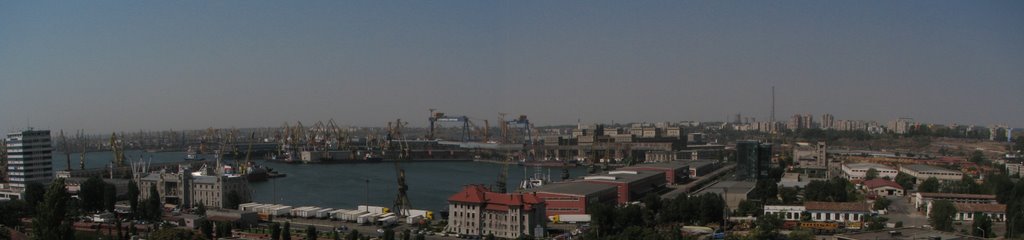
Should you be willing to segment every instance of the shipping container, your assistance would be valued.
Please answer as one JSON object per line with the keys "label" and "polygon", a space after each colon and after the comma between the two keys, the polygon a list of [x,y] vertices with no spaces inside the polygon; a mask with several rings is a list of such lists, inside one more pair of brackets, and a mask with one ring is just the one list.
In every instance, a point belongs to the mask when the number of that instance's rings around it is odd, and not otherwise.
{"label": "shipping container", "polygon": [[335,210],[331,208],[324,208],[317,211],[316,212],[316,218],[325,219],[333,215],[330,213]]}
{"label": "shipping container", "polygon": [[549,221],[556,223],[577,223],[590,222],[592,217],[588,214],[558,214],[549,217]]}
{"label": "shipping container", "polygon": [[397,221],[398,217],[393,215],[391,216],[379,218],[379,219],[377,222],[382,226],[389,226],[394,225]]}
{"label": "shipping container", "polygon": [[376,206],[359,205],[357,209],[358,210],[365,211],[371,213],[375,213],[382,214],[390,212],[390,209],[385,207],[377,206]]}
{"label": "shipping container", "polygon": [[368,213],[361,215],[358,217],[356,222],[360,224],[370,224],[376,222],[378,218],[381,214],[375,213]]}
{"label": "shipping container", "polygon": [[407,225],[408,224],[415,224],[420,222],[425,218],[422,216],[410,216],[406,218]]}

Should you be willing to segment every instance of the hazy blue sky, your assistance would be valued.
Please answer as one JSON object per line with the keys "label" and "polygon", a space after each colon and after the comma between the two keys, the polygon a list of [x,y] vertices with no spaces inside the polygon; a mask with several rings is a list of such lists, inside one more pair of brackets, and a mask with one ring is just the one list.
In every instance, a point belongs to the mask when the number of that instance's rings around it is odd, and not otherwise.
{"label": "hazy blue sky", "polygon": [[11,130],[30,124],[53,129],[85,129],[89,131],[222,127],[278,126],[287,121],[311,122],[333,118],[348,125],[377,126],[399,117],[423,127],[430,107],[451,113],[496,120],[498,112],[527,115],[538,125],[595,122],[722,120],[736,112],[766,120],[770,111],[770,85],[777,88],[777,118],[784,119],[794,113],[833,113],[837,119],[888,120],[904,116],[927,122],[980,124],[1003,123],[1024,127],[1024,1],[422,1],[1,1],[0,6],[0,129]]}

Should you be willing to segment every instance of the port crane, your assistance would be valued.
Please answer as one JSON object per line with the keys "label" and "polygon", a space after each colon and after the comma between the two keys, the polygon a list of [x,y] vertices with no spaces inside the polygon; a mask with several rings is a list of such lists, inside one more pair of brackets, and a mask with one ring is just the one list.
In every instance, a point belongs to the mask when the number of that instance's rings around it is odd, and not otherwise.
{"label": "port crane", "polygon": [[125,165],[124,161],[125,161],[123,141],[117,138],[116,133],[112,133],[110,140],[111,149],[114,156],[113,163],[112,167],[120,167]]}
{"label": "port crane", "polygon": [[61,138],[64,151],[66,159],[66,170],[70,172],[72,168],[71,166],[71,162],[70,155],[71,149],[69,149],[68,143],[63,131],[62,129],[60,132],[60,138]]}
{"label": "port crane", "polygon": [[403,168],[401,167],[400,162],[411,158],[409,147],[401,133],[402,128],[407,124],[401,121],[401,119],[397,119],[394,123],[390,122],[388,124],[388,129],[386,137],[386,148],[385,152],[393,147],[392,144],[397,143],[398,153],[397,157],[394,161],[396,172],[398,189],[396,198],[393,206],[395,214],[400,218],[406,216],[409,209],[411,209],[411,204],[407,195],[408,187],[406,183],[406,176]]}
{"label": "port crane", "polygon": [[[530,145],[533,146],[532,125],[529,121],[526,115],[521,115],[516,119],[510,120],[506,120],[507,113],[499,113],[499,129],[501,134],[499,142],[503,144],[511,142],[510,138],[510,126],[513,126],[526,129]],[[514,162],[512,154],[506,154],[505,162],[502,163],[502,170],[499,174],[496,184],[496,192],[504,193],[507,192],[507,184],[510,165]]]}
{"label": "port crane", "polygon": [[429,118],[429,130],[427,138],[432,140],[435,139],[435,126],[439,123],[461,123],[462,132],[461,133],[461,141],[465,142],[469,141],[470,136],[470,122],[469,117],[465,116],[449,116],[442,112],[436,112],[436,109],[430,109],[431,114]]}

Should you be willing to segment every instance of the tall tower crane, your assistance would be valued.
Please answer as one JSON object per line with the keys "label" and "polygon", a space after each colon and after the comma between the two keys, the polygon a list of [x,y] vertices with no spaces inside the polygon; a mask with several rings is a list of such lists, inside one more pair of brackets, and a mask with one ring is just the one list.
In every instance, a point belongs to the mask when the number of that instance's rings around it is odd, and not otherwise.
{"label": "tall tower crane", "polygon": [[407,195],[408,187],[405,180],[406,178],[404,170],[400,165],[401,161],[407,160],[411,157],[409,153],[410,150],[401,133],[401,131],[405,124],[398,118],[393,124],[389,122],[386,146],[391,149],[393,142],[398,142],[399,151],[398,156],[394,161],[396,172],[398,189],[396,198],[393,207],[397,216],[400,218],[406,216],[410,208],[411,210],[411,204]]}
{"label": "tall tower crane", "polygon": [[60,130],[60,135],[66,159],[66,170],[69,171],[72,169],[71,164],[70,154],[71,150],[69,147],[67,140],[64,134],[63,130]]}

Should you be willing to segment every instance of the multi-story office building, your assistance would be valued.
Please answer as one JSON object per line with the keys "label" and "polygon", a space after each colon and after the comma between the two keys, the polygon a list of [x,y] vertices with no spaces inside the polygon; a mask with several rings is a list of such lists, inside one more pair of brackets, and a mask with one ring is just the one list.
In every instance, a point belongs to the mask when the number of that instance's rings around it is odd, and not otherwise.
{"label": "multi-story office building", "polygon": [[737,163],[734,178],[738,181],[754,181],[767,178],[769,175],[769,171],[771,166],[772,144],[761,143],[757,141],[738,141],[736,147],[736,159]]}
{"label": "multi-story office building", "polygon": [[13,188],[24,188],[26,184],[31,182],[48,183],[53,179],[52,162],[52,151],[50,130],[38,130],[28,129],[28,130],[9,133],[6,140],[7,156],[7,180]]}

